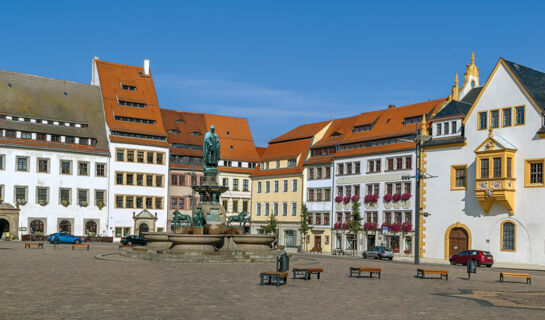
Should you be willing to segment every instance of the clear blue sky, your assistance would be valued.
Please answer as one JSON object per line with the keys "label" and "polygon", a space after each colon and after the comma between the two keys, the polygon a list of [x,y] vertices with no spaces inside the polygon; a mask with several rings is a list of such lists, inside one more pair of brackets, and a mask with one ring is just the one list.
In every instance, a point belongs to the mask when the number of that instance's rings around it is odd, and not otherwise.
{"label": "clear blue sky", "polygon": [[305,122],[319,121],[342,117],[384,107],[390,104],[403,105],[448,96],[456,71],[462,76],[473,49],[483,84],[500,56],[545,72],[545,5],[539,2],[507,1],[311,1],[200,1],[13,1],[2,3],[0,14],[0,69],[20,72],[86,83],[90,81],[91,58],[95,55],[103,60],[140,66],[144,58],[149,58],[161,107],[196,112],[206,112],[248,118],[256,145],[266,146],[267,141]]}

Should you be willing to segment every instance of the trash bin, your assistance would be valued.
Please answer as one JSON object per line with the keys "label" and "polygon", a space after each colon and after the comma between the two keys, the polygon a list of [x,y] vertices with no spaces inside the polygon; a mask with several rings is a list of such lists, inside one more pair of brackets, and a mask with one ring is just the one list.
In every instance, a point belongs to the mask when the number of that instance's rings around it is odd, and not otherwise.
{"label": "trash bin", "polygon": [[278,272],[285,272],[289,270],[289,256],[286,254],[288,253],[283,253],[281,256],[277,257],[277,265],[276,267]]}

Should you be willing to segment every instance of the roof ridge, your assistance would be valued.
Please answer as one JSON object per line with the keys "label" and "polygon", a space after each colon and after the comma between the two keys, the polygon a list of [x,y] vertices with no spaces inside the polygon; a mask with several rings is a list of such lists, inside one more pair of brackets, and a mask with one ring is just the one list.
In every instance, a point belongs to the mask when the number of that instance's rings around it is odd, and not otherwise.
{"label": "roof ridge", "polygon": [[9,73],[17,75],[30,77],[33,78],[37,78],[42,79],[56,81],[71,84],[79,85],[87,87],[97,88],[98,87],[90,84],[89,84],[72,81],[68,80],[64,80],[55,78],[48,77],[37,75],[12,71],[6,70],[0,70],[0,72]]}

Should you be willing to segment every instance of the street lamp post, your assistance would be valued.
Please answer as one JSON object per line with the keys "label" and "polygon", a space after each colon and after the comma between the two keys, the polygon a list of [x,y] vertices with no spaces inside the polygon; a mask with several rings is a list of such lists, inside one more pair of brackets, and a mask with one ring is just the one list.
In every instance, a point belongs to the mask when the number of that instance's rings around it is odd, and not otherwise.
{"label": "street lamp post", "polygon": [[[421,225],[420,225],[421,207],[420,201],[421,193],[420,182],[422,173],[421,168],[421,153],[422,143],[430,140],[431,136],[421,134],[421,129],[419,129],[417,135],[413,141],[416,142],[416,156],[415,183],[416,192],[415,199],[415,241],[414,260],[414,264],[420,264],[420,233]],[[403,176],[402,179],[409,179],[413,177],[407,176]]]}

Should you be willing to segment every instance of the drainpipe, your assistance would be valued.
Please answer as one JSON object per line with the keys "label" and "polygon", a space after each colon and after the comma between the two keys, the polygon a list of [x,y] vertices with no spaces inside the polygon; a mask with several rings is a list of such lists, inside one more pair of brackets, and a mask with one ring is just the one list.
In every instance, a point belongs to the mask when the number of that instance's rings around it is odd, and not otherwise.
{"label": "drainpipe", "polygon": [[[334,209],[335,204],[334,203],[335,186],[334,184],[335,170],[334,161],[334,157],[332,157],[331,162],[331,190],[330,194],[331,210],[330,227],[332,231],[333,231],[333,221],[334,221],[333,217],[336,216]],[[330,241],[334,242],[336,247],[336,233],[335,235],[335,239],[330,239]],[[333,237],[333,232],[332,233],[331,231],[331,233]]]}

